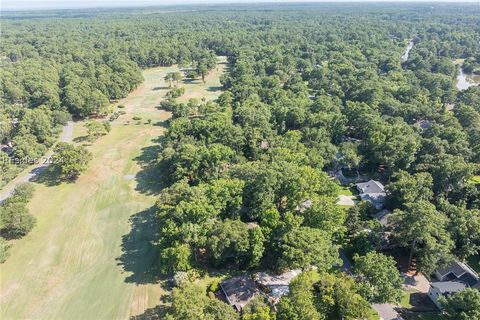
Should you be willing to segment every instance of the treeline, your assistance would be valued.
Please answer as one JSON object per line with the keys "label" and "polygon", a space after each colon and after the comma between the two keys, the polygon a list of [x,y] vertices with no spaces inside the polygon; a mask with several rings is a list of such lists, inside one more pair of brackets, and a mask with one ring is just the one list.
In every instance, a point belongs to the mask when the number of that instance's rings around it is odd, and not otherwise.
{"label": "treeline", "polygon": [[0,263],[3,263],[8,257],[11,244],[8,240],[17,239],[27,235],[33,228],[36,222],[36,218],[28,211],[27,205],[33,195],[34,187],[28,183],[18,185],[9,198],[0,203]]}
{"label": "treeline", "polygon": [[143,81],[140,71],[141,68],[161,65],[165,66],[177,63],[192,67],[196,74],[202,77],[215,65],[216,57],[212,50],[198,45],[199,39],[194,41],[192,35],[185,39],[179,33],[174,37],[153,36],[147,25],[154,23],[156,28],[170,29],[166,23],[151,19],[140,26],[108,16],[106,25],[103,18],[87,19],[83,22],[76,19],[2,20],[3,29],[0,50],[1,54],[0,137],[1,150],[0,155],[0,186],[9,181],[25,167],[41,157],[54,142],[62,126],[72,118],[103,117],[110,112],[109,108],[110,103],[124,97]]}
{"label": "treeline", "polygon": [[[469,18],[456,30],[462,30],[461,39],[450,38],[452,19],[440,24],[426,18],[407,27],[397,25],[398,20],[379,20],[370,16],[345,17],[339,29],[335,20],[321,16],[326,22],[324,28],[309,28],[321,18],[303,18],[300,23],[294,22],[295,13],[286,16],[270,15],[268,21],[252,22],[249,45],[237,41],[234,52],[226,49],[233,69],[221,79],[226,91],[216,102],[205,103],[167,104],[174,114],[169,129],[162,139],[158,162],[161,178],[169,180],[169,187],[162,191],[156,206],[160,221],[159,268],[169,274],[203,267],[238,270],[316,268],[316,273],[302,275],[292,286],[290,295],[281,299],[276,317],[282,319],[310,319],[367,318],[370,311],[368,303],[396,302],[400,299],[401,280],[388,274],[399,275],[394,262],[381,253],[384,232],[390,235],[389,254],[408,255],[419,271],[428,274],[456,257],[462,260],[480,251],[480,193],[478,185],[466,182],[479,170],[478,138],[479,110],[478,87],[459,93],[455,87],[456,69],[451,60],[478,51],[478,35]],[[374,218],[376,212],[367,201],[346,212],[337,205],[337,185],[324,173],[340,166],[346,167],[388,183],[388,208],[392,210],[389,227],[385,228]],[[341,247],[356,255],[354,277],[358,282],[331,271],[341,264],[338,253]],[[417,38],[410,59],[402,65],[400,59],[406,39],[414,32]],[[174,293],[173,316],[178,317],[189,308],[176,309]],[[332,305],[321,305],[327,291]],[[431,39],[437,39],[439,50],[430,46]],[[460,45],[466,38],[472,46],[467,49]],[[217,49],[230,47],[228,43],[216,43]],[[327,289],[325,280],[330,278],[332,289]],[[184,300],[181,287],[177,293]],[[355,301],[343,301],[348,296]]]}
{"label": "treeline", "polygon": [[[477,7],[471,6],[388,6],[375,5],[370,10],[344,7],[336,14],[319,6],[294,7],[261,11],[245,10],[240,14],[226,9],[183,13],[147,14],[115,17],[107,13],[79,19],[59,18],[8,22],[4,53],[8,65],[22,64],[31,50],[46,58],[58,72],[47,79],[60,84],[52,97],[41,101],[58,101],[58,108],[82,116],[100,112],[102,103],[128,92],[113,88],[134,88],[139,67],[178,63],[196,70],[199,75],[215,54],[228,56],[232,70],[221,78],[225,91],[215,102],[177,104],[173,100],[165,103],[174,116],[162,141],[157,163],[159,176],[168,186],[161,191],[156,205],[160,238],[158,268],[167,274],[210,268],[236,270],[317,268],[297,279],[288,297],[281,298],[277,315],[278,319],[355,319],[369,317],[368,302],[398,302],[400,285],[394,260],[379,252],[382,229],[369,203],[362,203],[347,212],[337,205],[338,185],[325,173],[340,167],[386,182],[389,191],[388,208],[393,211],[391,237],[393,252],[409,255],[419,270],[427,274],[455,257],[462,259],[478,253],[480,242],[480,186],[466,182],[479,171],[480,147],[480,100],[478,87],[459,93],[455,87],[456,69],[450,60],[474,57],[480,50]],[[199,289],[187,286],[174,290],[171,314],[174,318],[193,319],[200,314],[216,319],[225,319],[224,305],[200,297],[193,299]],[[339,250],[343,248],[356,255],[354,278],[333,272],[340,265]],[[400,59],[407,43],[413,36],[415,44],[410,57],[403,65]],[[121,80],[116,77],[97,77],[122,69],[117,63],[129,70]],[[260,303],[254,310],[271,315]],[[30,30],[24,44],[15,42]],[[93,89],[84,100],[81,93]],[[28,91],[20,96],[31,101]]]}

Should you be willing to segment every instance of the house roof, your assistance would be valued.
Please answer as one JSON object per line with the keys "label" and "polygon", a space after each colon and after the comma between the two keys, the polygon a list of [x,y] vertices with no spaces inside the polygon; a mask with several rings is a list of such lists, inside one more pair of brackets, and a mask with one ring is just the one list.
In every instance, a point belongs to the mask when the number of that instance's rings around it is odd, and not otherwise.
{"label": "house roof", "polygon": [[452,293],[460,291],[462,291],[466,289],[466,285],[463,283],[455,281],[446,281],[442,282],[432,282],[430,285],[433,287],[438,289],[442,294],[445,293]]}
{"label": "house roof", "polygon": [[469,266],[464,263],[458,261],[454,261],[446,267],[437,269],[436,272],[443,278],[447,276],[451,279],[459,279],[462,277],[468,282],[474,280],[479,282],[479,277]]}
{"label": "house roof", "polygon": [[374,180],[369,180],[369,181],[361,183],[357,183],[356,186],[360,193],[371,194],[383,194],[385,193],[385,189],[383,185],[379,182]]}
{"label": "house roof", "polygon": [[458,280],[459,281],[466,284],[471,287],[473,287],[480,283],[479,279],[473,275],[469,273],[466,273],[459,277]]}
{"label": "house roof", "polygon": [[424,120],[417,121],[415,124],[416,126],[422,130],[426,130],[430,128],[433,124],[434,123],[428,120],[422,119]]}
{"label": "house roof", "polygon": [[253,298],[260,293],[260,291],[253,280],[249,275],[244,275],[236,277],[225,280],[220,283],[220,286],[224,293],[227,299],[227,301],[239,311]]}
{"label": "house roof", "polygon": [[361,200],[368,201],[376,202],[377,201],[384,201],[386,196],[386,194],[384,193],[362,193],[358,196],[360,196]]}
{"label": "house roof", "polygon": [[259,272],[257,275],[257,282],[262,285],[267,286],[288,286],[291,281],[298,275],[302,272],[300,269],[295,269],[293,270],[287,271],[280,275],[272,274],[264,272]]}

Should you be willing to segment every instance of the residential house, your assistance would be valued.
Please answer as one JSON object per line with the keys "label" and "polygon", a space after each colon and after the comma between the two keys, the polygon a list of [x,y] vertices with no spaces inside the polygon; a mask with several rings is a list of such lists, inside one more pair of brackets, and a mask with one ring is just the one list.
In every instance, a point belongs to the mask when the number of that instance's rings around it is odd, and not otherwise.
{"label": "residential house", "polygon": [[475,287],[479,284],[480,280],[479,275],[465,263],[459,261],[455,261],[445,267],[437,269],[435,273],[436,278],[440,281],[458,281],[466,284],[471,287]]}
{"label": "residential house", "polygon": [[295,269],[283,273],[279,275],[265,272],[259,272],[253,276],[246,274],[225,280],[220,283],[220,287],[227,302],[240,312],[244,308],[247,303],[257,296],[262,295],[268,298],[268,301],[273,305],[277,303],[282,296],[289,293],[289,285],[292,280],[303,271],[299,269]]}
{"label": "residential house", "polygon": [[444,282],[434,282],[430,283],[430,288],[428,294],[429,297],[436,306],[440,309],[443,309],[439,300],[442,297],[446,297],[460,291],[464,291],[467,287],[464,283],[453,281],[446,281]]}
{"label": "residential house", "polygon": [[425,119],[421,119],[423,120],[420,120],[415,123],[415,127],[419,128],[421,132],[422,131],[425,131],[429,129],[433,124],[433,122]]}
{"label": "residential house", "polygon": [[438,299],[443,296],[444,297],[466,289],[470,287],[480,289],[480,278],[478,274],[466,264],[458,261],[455,261],[443,268],[440,268],[435,271],[435,276],[440,281],[431,283],[428,295],[437,307],[441,309],[441,304]]}
{"label": "residential house", "polygon": [[0,151],[4,152],[10,155],[12,152],[13,154],[13,145],[10,141],[8,144],[0,144]]}
{"label": "residential house", "polygon": [[220,282],[220,287],[226,299],[230,305],[240,312],[247,303],[255,297],[261,294],[261,292],[252,278],[248,273],[244,275],[235,277]]}
{"label": "residential house", "polygon": [[377,210],[381,210],[383,207],[385,201],[386,195],[385,189],[382,183],[375,180],[369,180],[369,181],[355,184],[358,190],[361,200],[371,202]]}
{"label": "residential house", "polygon": [[272,304],[276,304],[283,295],[287,295],[289,292],[289,285],[292,280],[301,273],[302,273],[302,269],[295,269],[283,273],[279,275],[265,272],[260,272],[256,274],[255,280],[259,287],[268,295],[269,299]]}

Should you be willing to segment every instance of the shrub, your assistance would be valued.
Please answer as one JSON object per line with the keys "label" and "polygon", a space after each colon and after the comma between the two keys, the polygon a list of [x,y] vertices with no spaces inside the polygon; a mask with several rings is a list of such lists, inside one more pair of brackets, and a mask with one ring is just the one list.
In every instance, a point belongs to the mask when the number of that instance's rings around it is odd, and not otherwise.
{"label": "shrub", "polygon": [[208,289],[208,291],[214,293],[218,291],[219,289],[219,284],[220,280],[217,278],[215,278],[209,286]]}
{"label": "shrub", "polygon": [[168,111],[173,111],[177,105],[177,102],[173,99],[169,99],[165,100],[160,103],[160,107],[165,110]]}
{"label": "shrub", "polygon": [[134,116],[132,119],[136,121],[138,121],[142,120],[142,117],[138,116]]}
{"label": "shrub", "polygon": [[125,107],[124,105],[118,105],[117,108],[122,109],[126,108]]}
{"label": "shrub", "polygon": [[13,239],[20,238],[24,236],[29,233],[34,226],[36,222],[36,218],[29,213],[25,203],[19,202],[10,202],[1,206],[0,208],[0,216],[2,236],[8,239]]}
{"label": "shrub", "polygon": [[18,202],[25,203],[25,204],[29,202],[33,195],[34,189],[34,185],[31,183],[27,182],[25,183],[19,184],[15,189],[11,197],[10,197],[5,201],[10,202]]}
{"label": "shrub", "polygon": [[167,92],[166,97],[169,98],[177,98],[184,94],[185,90],[185,88],[174,88]]}

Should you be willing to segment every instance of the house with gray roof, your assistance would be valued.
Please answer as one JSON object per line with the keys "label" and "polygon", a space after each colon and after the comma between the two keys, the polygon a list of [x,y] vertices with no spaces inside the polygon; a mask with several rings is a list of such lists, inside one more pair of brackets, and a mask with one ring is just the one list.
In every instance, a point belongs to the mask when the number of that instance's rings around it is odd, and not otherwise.
{"label": "house with gray roof", "polygon": [[240,312],[246,304],[256,296],[261,294],[261,292],[252,278],[249,274],[239,276],[235,277],[220,282],[220,287],[226,299],[230,305]]}
{"label": "house with gray roof", "polygon": [[361,200],[371,202],[377,210],[382,209],[386,198],[386,193],[383,184],[378,181],[374,180],[369,180],[369,181],[356,184],[356,187],[359,192],[359,197],[360,195]]}
{"label": "house with gray roof", "polygon": [[442,309],[439,298],[443,296],[444,297],[466,289],[467,288],[476,288],[480,289],[480,278],[478,274],[465,263],[458,261],[454,261],[446,266],[435,271],[435,276],[440,281],[431,283],[428,295],[430,298],[438,308]]}
{"label": "house with gray roof", "polygon": [[436,306],[440,309],[442,309],[441,303],[439,301],[441,297],[445,297],[464,290],[468,287],[464,283],[453,281],[447,281],[443,282],[431,282],[430,287],[428,294],[429,297]]}
{"label": "house with gray roof", "polygon": [[436,278],[441,281],[455,281],[463,283],[471,287],[475,287],[480,286],[480,278],[478,274],[469,266],[465,263],[459,261],[455,261],[445,267],[437,269],[435,273]]}

